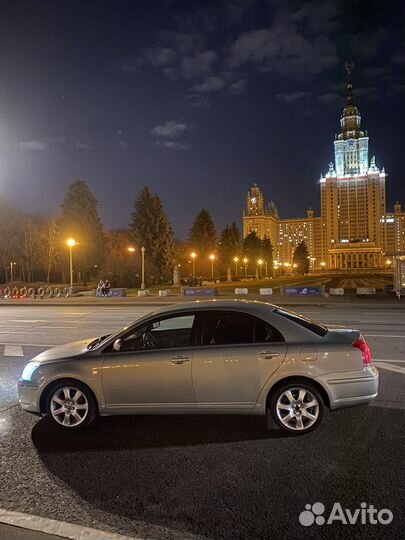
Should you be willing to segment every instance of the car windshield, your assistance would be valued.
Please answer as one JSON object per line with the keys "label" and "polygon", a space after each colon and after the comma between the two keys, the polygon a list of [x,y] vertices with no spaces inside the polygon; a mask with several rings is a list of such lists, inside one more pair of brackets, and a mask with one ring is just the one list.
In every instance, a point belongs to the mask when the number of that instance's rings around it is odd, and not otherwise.
{"label": "car windshield", "polygon": [[327,327],[313,321],[295,313],[285,309],[275,308],[274,312],[300,325],[314,333],[320,336],[325,336],[328,331]]}

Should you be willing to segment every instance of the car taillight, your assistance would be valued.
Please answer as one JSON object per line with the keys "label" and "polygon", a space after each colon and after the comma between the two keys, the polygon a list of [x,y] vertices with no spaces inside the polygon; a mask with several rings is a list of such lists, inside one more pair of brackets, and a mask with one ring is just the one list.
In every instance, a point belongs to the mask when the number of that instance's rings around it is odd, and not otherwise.
{"label": "car taillight", "polygon": [[352,343],[352,346],[360,349],[362,353],[363,359],[363,365],[368,367],[371,363],[371,350],[369,346],[365,340],[364,339],[360,339]]}

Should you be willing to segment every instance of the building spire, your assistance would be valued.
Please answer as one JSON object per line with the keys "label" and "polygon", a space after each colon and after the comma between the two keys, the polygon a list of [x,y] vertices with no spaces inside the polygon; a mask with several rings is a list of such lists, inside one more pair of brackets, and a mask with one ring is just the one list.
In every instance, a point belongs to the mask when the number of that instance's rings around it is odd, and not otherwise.
{"label": "building spire", "polygon": [[345,69],[347,73],[347,105],[350,106],[354,104],[353,88],[352,83],[352,79],[351,75],[355,65],[353,62],[346,62],[345,65]]}

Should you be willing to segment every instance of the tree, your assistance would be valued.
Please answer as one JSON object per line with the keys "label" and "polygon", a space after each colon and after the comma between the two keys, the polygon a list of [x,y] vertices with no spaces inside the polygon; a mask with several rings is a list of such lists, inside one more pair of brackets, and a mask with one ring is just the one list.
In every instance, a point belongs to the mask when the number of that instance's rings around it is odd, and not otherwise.
{"label": "tree", "polygon": [[240,254],[241,246],[241,236],[238,227],[234,221],[230,226],[227,225],[221,234],[219,244],[220,260],[225,263],[229,265],[232,261],[232,259]]}
{"label": "tree", "polygon": [[133,204],[134,209],[131,215],[132,219],[130,226],[132,232],[136,243],[140,247],[145,247],[146,261],[149,266],[148,272],[151,276],[157,272],[160,279],[167,279],[170,275],[174,262],[174,250],[173,231],[167,216],[164,211],[163,205],[157,194],[152,194],[148,187],[144,187],[135,200]]}
{"label": "tree", "polygon": [[270,238],[266,236],[261,242],[261,256],[267,263],[268,268],[271,270],[273,263],[273,247]]}
{"label": "tree", "polygon": [[81,272],[83,284],[87,284],[88,278],[93,274],[97,273],[97,269],[102,265],[104,256],[104,247],[105,241],[104,237],[103,226],[99,217],[97,207],[97,201],[87,185],[85,181],[79,180],[69,186],[62,204],[62,213],[59,222],[61,248],[61,252],[64,256],[65,265],[67,265],[67,249],[63,250],[62,246],[69,237],[73,237],[79,244],[74,248],[74,270]]}
{"label": "tree", "polygon": [[204,256],[216,249],[216,229],[210,213],[206,210],[202,209],[195,219],[189,233],[189,242],[192,248],[200,251],[201,255]]}
{"label": "tree", "polygon": [[243,252],[246,257],[252,262],[256,263],[258,259],[262,257],[262,241],[258,237],[255,231],[253,231],[247,235],[244,240],[243,245]]}
{"label": "tree", "polygon": [[293,264],[297,264],[297,272],[300,274],[307,274],[309,270],[309,264],[310,262],[309,257],[309,253],[305,242],[303,240],[296,248],[294,252],[293,259]]}

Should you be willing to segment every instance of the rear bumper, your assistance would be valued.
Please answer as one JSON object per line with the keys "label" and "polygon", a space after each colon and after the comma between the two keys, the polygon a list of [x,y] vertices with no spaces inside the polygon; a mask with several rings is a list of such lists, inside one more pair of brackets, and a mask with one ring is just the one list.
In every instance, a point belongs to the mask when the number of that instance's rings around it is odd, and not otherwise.
{"label": "rear bumper", "polygon": [[379,378],[378,369],[371,365],[370,367],[366,367],[359,371],[354,371],[322,375],[317,379],[328,392],[330,403],[331,410],[347,407],[364,404],[368,403],[376,398],[378,394]]}
{"label": "rear bumper", "polygon": [[21,406],[25,411],[35,414],[40,414],[39,397],[40,392],[40,388],[36,385],[31,384],[19,381],[17,385],[18,394],[19,398],[19,402]]}

